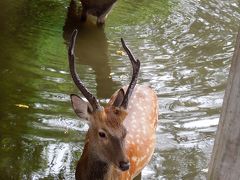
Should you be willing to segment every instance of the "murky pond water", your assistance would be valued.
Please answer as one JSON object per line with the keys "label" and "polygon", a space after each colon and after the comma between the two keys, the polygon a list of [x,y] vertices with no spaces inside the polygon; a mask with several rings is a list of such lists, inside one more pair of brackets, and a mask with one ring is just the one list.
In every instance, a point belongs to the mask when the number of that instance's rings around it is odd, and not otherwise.
{"label": "murky pond water", "polygon": [[[99,97],[102,103],[106,103],[113,92],[130,81],[131,68],[127,57],[118,55],[116,51],[121,50],[120,37],[124,38],[133,52],[142,62],[141,72],[139,78],[139,83],[148,83],[156,90],[159,100],[159,119],[157,131],[157,146],[151,162],[143,171],[143,179],[206,179],[206,171],[214,141],[214,137],[219,117],[231,59],[233,53],[235,40],[240,22],[240,6],[238,0],[221,1],[213,0],[205,1],[185,0],[154,0],[150,2],[146,0],[122,0],[117,3],[109,17],[104,28],[100,28],[89,22],[84,25],[78,25],[77,20],[67,17],[67,11],[70,2],[65,0],[0,0],[0,83],[0,177],[6,179],[70,179],[74,177],[75,165],[81,154],[84,137],[87,127],[84,123],[78,120],[71,108],[69,94],[78,92],[71,79],[69,72],[67,58],[67,46],[72,30],[77,27],[80,32],[77,40],[76,51],[79,74],[90,90]],[[15,104],[28,105],[21,108]]]}

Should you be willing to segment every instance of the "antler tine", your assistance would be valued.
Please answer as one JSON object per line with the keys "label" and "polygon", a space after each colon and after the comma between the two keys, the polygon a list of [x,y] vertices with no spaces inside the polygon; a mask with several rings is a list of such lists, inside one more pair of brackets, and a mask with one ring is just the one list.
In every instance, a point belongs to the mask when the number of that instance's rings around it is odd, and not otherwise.
{"label": "antler tine", "polygon": [[137,82],[138,75],[140,67],[140,61],[134,57],[130,50],[126,45],[123,39],[121,38],[122,45],[124,49],[128,55],[129,58],[131,62],[133,70],[132,78],[125,95],[122,103],[121,106],[122,107],[126,109],[127,109],[129,99],[130,99],[132,93]]}
{"label": "antler tine", "polygon": [[89,91],[83,84],[78,75],[76,71],[75,62],[75,56],[74,52],[76,37],[78,32],[77,29],[75,29],[72,34],[70,43],[68,51],[68,55],[70,71],[72,78],[74,82],[83,95],[84,95],[91,105],[92,105],[93,111],[100,110],[101,108],[101,107],[97,100]]}

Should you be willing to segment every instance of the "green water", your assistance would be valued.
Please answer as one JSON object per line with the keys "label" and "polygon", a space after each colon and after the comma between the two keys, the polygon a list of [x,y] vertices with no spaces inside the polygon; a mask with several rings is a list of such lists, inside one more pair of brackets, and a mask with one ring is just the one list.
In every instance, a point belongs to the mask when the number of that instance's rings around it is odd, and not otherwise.
{"label": "green water", "polygon": [[[127,57],[118,55],[117,51],[122,50],[119,37],[123,37],[133,52],[142,62],[139,83],[148,83],[157,91],[159,102],[159,119],[157,131],[157,146],[151,162],[143,171],[143,179],[206,179],[206,171],[212,148],[216,129],[221,109],[222,102],[235,41],[240,22],[240,6],[237,0],[222,1],[212,0],[206,1],[182,0],[178,1],[170,0],[154,0],[150,2],[146,0],[119,0],[108,18],[105,26],[101,28],[94,25],[94,18],[84,25],[80,25],[77,19],[67,17],[69,1],[63,0],[0,0],[0,25],[0,133],[0,179],[73,179],[76,163],[81,154],[84,136],[88,126],[77,119],[71,107],[69,94],[78,92],[71,79],[69,72],[67,58],[67,47],[72,30],[78,27],[79,31],[76,47],[76,52],[79,75],[86,85],[100,100],[104,105],[115,90],[128,83],[130,79],[131,69]],[[20,103],[30,108],[22,108],[15,105]]]}

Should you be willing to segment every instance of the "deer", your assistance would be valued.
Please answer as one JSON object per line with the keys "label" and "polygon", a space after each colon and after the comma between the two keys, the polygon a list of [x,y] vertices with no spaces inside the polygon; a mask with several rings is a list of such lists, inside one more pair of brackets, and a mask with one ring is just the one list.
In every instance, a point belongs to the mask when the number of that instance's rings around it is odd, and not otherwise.
{"label": "deer", "polygon": [[80,18],[82,22],[85,22],[87,19],[87,15],[89,14],[97,17],[97,24],[100,25],[104,24],[107,17],[109,13],[113,7],[117,0],[80,0],[82,5],[82,10]]}
{"label": "deer", "polygon": [[75,63],[75,56],[74,51],[76,38],[78,31],[74,30],[72,34],[68,50],[68,54],[70,73],[75,84],[87,101],[75,94],[71,94],[70,97],[73,109],[76,114],[79,118],[88,122],[89,124],[89,128],[86,134],[84,148],[81,156],[76,166],[75,177],[78,180],[130,180],[136,177],[149,162],[153,154],[155,147],[156,133],[156,129],[158,117],[158,109],[157,96],[154,90],[146,85],[141,85],[137,84],[137,80],[140,67],[140,61],[134,57],[131,51],[126,45],[123,39],[121,37],[121,43],[129,58],[132,66],[132,76],[131,81],[128,86],[124,86],[114,93],[105,107],[101,106],[97,99],[84,85],[77,73]]}

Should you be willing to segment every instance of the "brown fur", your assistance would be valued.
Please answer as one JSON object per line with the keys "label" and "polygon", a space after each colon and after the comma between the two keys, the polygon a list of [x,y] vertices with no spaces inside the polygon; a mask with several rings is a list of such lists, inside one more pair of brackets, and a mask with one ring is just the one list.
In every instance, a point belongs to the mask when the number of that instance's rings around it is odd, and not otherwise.
{"label": "brown fur", "polygon": [[[78,98],[77,96],[72,96],[73,105],[76,112],[83,112],[78,114],[82,117],[89,117],[86,119],[90,122],[90,126],[86,136],[85,144],[83,152],[76,169],[76,180],[83,180],[93,179],[106,180],[122,180],[133,179],[149,161],[154,150],[155,142],[155,132],[158,113],[157,98],[155,92],[147,87],[137,85],[135,90],[129,103],[129,107],[127,110],[113,106],[114,103],[119,91],[112,96],[108,105],[100,111],[96,111],[87,115],[83,115],[85,111],[78,109],[75,105],[81,108],[88,106],[79,106]],[[130,169],[127,171],[121,171],[119,168],[119,162],[125,162],[130,161]],[[103,138],[99,137],[99,132],[104,132],[107,138]]]}
{"label": "brown fur", "polygon": [[103,24],[105,23],[105,19],[108,14],[111,10],[114,4],[117,0],[80,0],[82,4],[82,10],[81,19],[82,21],[86,21],[88,13],[89,14],[90,14],[97,17],[97,23],[99,24]]}

